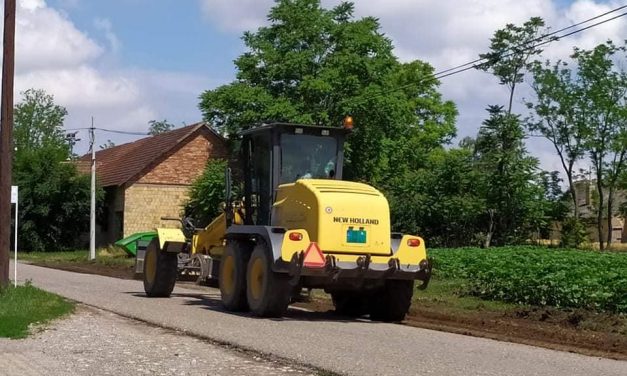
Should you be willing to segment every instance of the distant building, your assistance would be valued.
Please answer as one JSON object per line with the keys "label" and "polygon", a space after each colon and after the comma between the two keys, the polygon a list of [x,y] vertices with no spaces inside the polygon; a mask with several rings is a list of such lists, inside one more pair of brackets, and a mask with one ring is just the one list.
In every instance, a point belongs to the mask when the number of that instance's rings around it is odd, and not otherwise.
{"label": "distant building", "polygon": [[[103,213],[98,217],[97,241],[99,245],[109,244],[136,232],[152,230],[157,227],[172,227],[178,225],[173,222],[160,220],[162,216],[180,217],[191,183],[202,174],[208,160],[212,158],[227,158],[228,152],[225,140],[205,123],[197,123],[154,136],[148,137],[129,143],[102,150],[96,153],[96,167],[98,184],[105,190],[105,203]],[[91,155],[83,155],[78,162],[79,171],[89,173]]]}
{"label": "distant building", "polygon": [[[598,242],[599,240],[596,222],[597,216],[596,207],[596,203],[599,197],[596,185],[596,180],[589,180],[587,179],[574,182],[574,186],[576,192],[580,217],[584,220],[587,226],[588,238],[590,242]],[[612,242],[627,242],[627,224],[624,219],[619,214],[619,209],[620,205],[627,201],[626,191],[619,190],[614,192],[612,224]],[[607,233],[607,205],[603,214],[603,240],[606,241]],[[608,193],[606,188],[604,191],[604,201],[606,205]]]}

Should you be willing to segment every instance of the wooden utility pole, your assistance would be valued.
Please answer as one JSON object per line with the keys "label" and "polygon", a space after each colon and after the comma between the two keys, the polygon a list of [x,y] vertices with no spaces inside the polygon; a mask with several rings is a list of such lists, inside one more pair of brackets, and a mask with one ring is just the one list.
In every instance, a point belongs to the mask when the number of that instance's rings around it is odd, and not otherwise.
{"label": "wooden utility pole", "polygon": [[12,139],[13,115],[14,58],[15,42],[15,26],[16,0],[5,0],[4,5],[3,61],[2,66],[2,78],[0,118],[0,288],[8,287],[9,280],[9,255],[11,228],[11,181],[13,144]]}

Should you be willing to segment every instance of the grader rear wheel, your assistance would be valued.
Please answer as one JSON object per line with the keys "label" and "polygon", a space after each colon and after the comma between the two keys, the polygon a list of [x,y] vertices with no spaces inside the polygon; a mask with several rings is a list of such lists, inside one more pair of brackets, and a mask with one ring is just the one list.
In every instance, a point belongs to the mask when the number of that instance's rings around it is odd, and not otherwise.
{"label": "grader rear wheel", "polygon": [[160,248],[159,240],[155,237],[149,244],[146,250],[143,269],[143,279],[144,289],[148,297],[169,297],[174,287],[177,277],[178,272],[177,267],[178,265],[177,254],[164,252]]}
{"label": "grader rear wheel", "polygon": [[247,296],[248,304],[251,310],[255,315],[265,317],[277,317],[282,316],[287,309],[291,296],[291,289],[289,283],[289,277],[272,271],[272,260],[269,252],[264,243],[260,243],[255,247],[248,263],[247,274]]}
{"label": "grader rear wheel", "polygon": [[372,320],[391,322],[398,322],[404,319],[410,307],[414,289],[414,280],[387,280],[383,288],[373,295],[373,299],[370,305],[370,316]]}
{"label": "grader rear wheel", "polygon": [[246,297],[246,267],[250,254],[244,245],[237,241],[230,241],[226,247],[220,263],[219,284],[222,302],[225,308],[230,311],[244,311],[248,309]]}
{"label": "grader rear wheel", "polygon": [[335,308],[335,314],[344,316],[357,317],[364,315],[368,313],[367,300],[363,293],[353,292],[333,292],[331,295],[333,304]]}

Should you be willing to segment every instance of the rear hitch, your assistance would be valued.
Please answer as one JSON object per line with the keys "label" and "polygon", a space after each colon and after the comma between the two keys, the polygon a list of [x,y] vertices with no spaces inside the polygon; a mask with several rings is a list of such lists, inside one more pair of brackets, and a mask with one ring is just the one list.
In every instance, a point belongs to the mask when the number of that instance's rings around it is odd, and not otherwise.
{"label": "rear hitch", "polygon": [[302,252],[294,253],[290,262],[290,268],[289,272],[292,277],[289,282],[290,287],[296,287],[299,283],[302,272],[303,265],[304,261],[304,251],[300,251]]}
{"label": "rear hitch", "polygon": [[421,270],[418,273],[424,272],[424,278],[422,279],[423,283],[419,286],[418,285],[418,289],[423,290],[424,290],[428,287],[430,280],[432,276],[432,268],[433,268],[432,264],[433,264],[430,259],[426,259],[428,260],[422,260],[420,263]]}

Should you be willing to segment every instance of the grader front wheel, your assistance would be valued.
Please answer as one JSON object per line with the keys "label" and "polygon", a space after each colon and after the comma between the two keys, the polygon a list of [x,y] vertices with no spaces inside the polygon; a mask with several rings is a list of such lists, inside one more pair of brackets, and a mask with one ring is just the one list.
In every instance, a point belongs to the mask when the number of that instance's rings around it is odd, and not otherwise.
{"label": "grader front wheel", "polygon": [[230,241],[226,247],[220,264],[219,285],[222,303],[227,310],[232,311],[244,311],[248,309],[246,298],[246,267],[250,253],[243,244],[237,241]]}
{"label": "grader front wheel", "polygon": [[174,287],[178,272],[177,267],[178,265],[177,254],[164,252],[160,248],[159,240],[155,237],[149,244],[146,250],[143,272],[143,279],[144,289],[148,297],[169,297]]}
{"label": "grader front wheel", "polygon": [[248,304],[253,314],[264,317],[280,317],[287,309],[291,296],[291,289],[289,283],[289,277],[272,271],[272,260],[269,252],[266,248],[265,244],[261,243],[255,247],[248,263],[247,274],[247,298]]}

